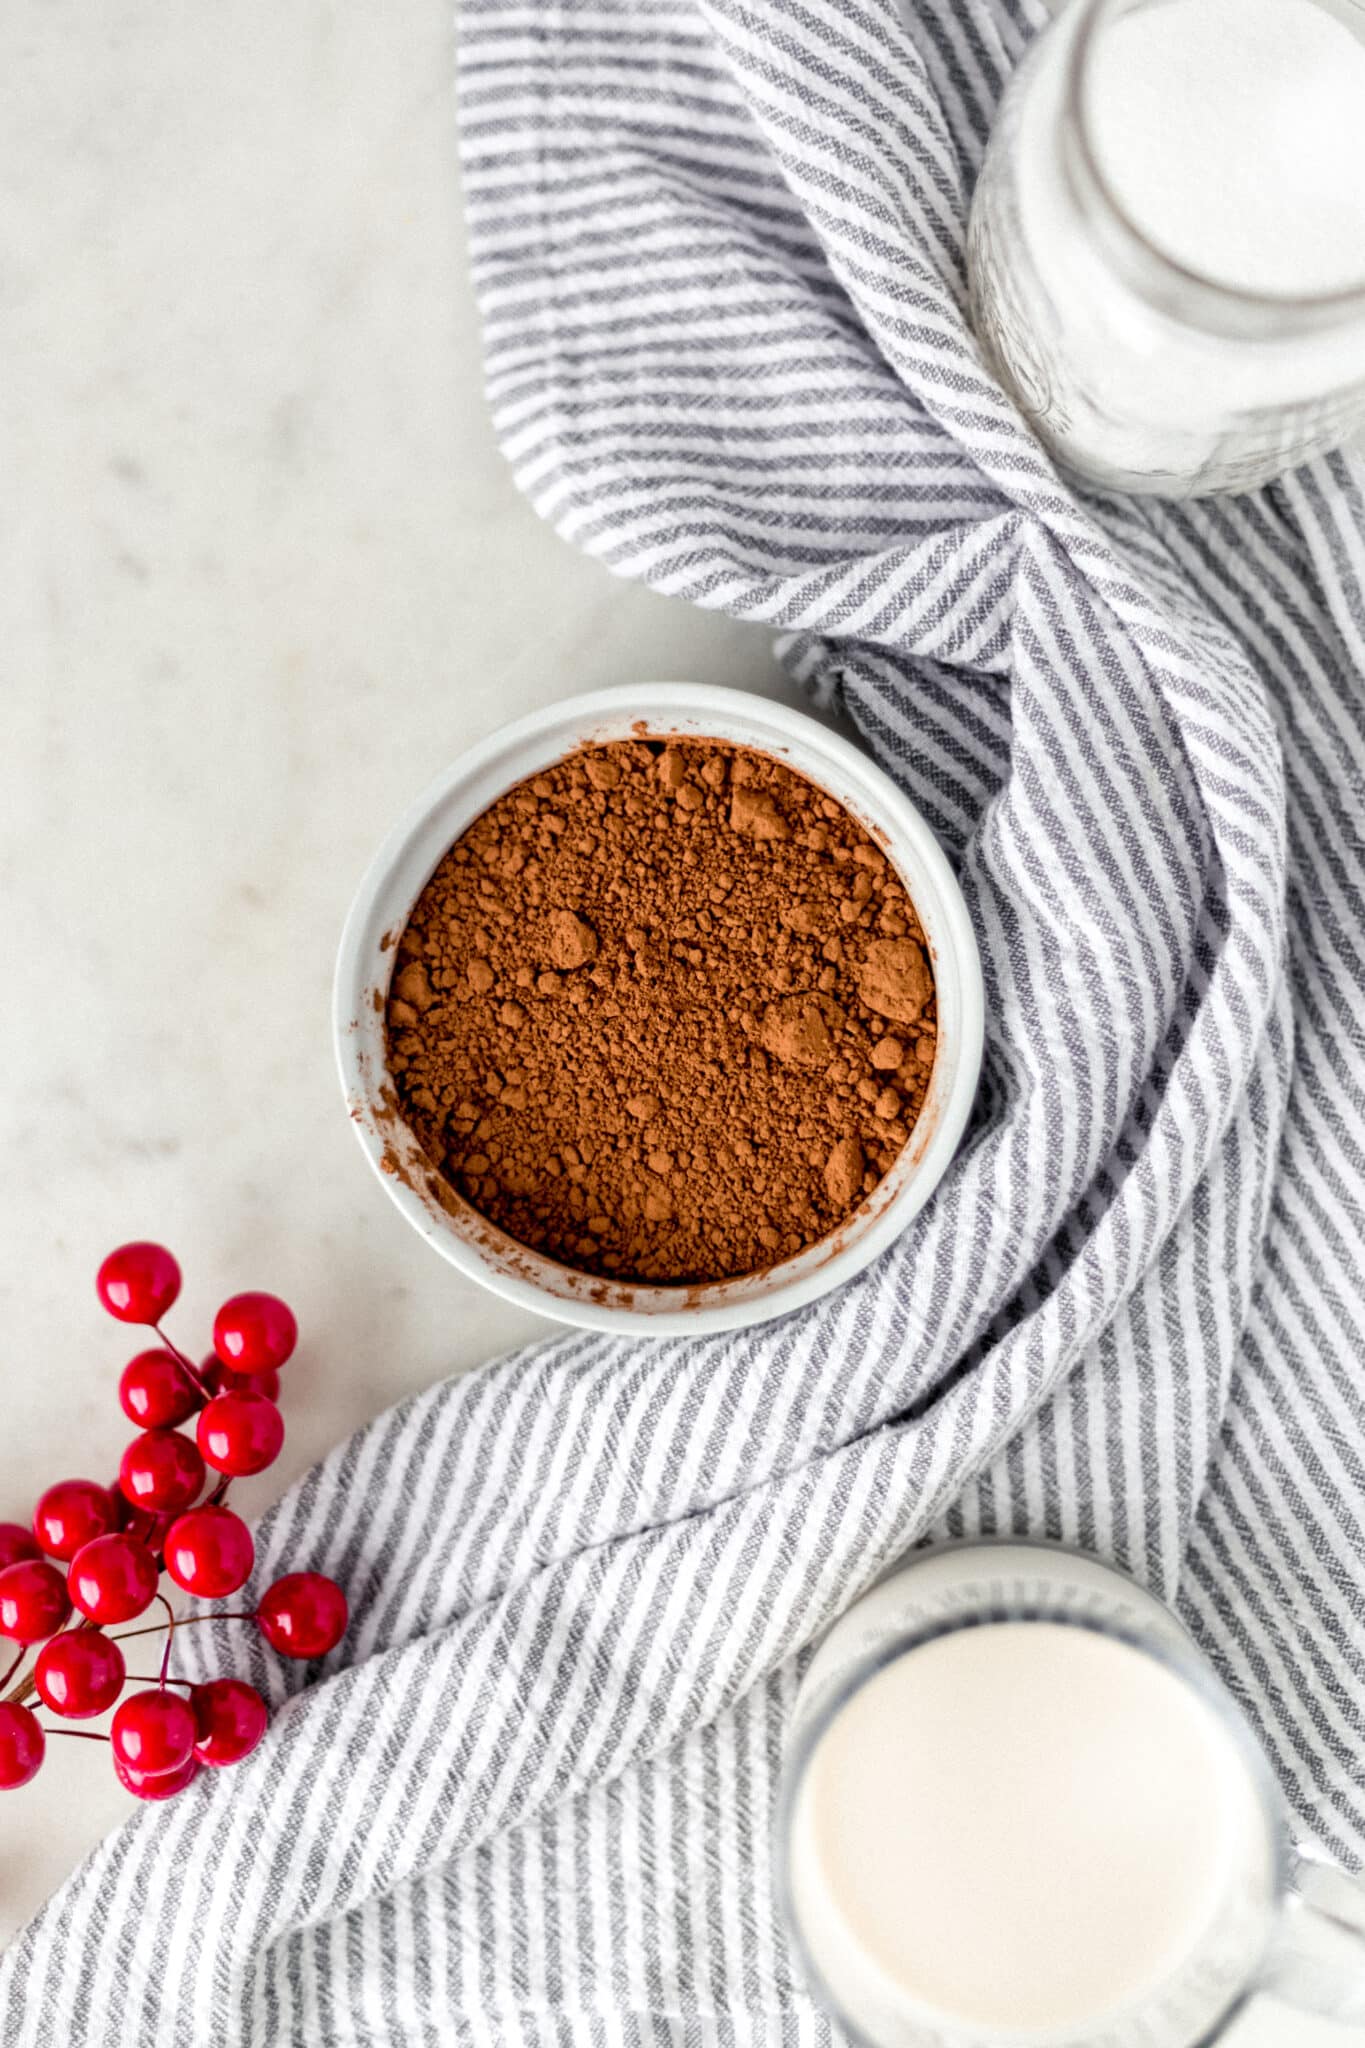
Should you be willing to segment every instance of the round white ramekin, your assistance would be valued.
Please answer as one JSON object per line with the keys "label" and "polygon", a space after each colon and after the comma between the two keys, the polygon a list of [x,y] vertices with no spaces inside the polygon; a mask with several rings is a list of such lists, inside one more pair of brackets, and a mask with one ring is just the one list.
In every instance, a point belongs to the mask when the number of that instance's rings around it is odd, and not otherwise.
{"label": "round white ramekin", "polygon": [[[746,693],[681,681],[599,691],[553,705],[500,730],[456,760],[414,805],[381,846],[360,886],[342,934],[334,987],[335,1046],[347,1107],[362,1148],[396,1206],[438,1252],[461,1271],[511,1301],[573,1325],[660,1336],[712,1332],[762,1322],[834,1289],[875,1259],[925,1203],[949,1164],[966,1124],[978,1079],[983,1041],[983,991],[978,948],[961,892],[933,833],[896,784],[860,750],[803,713]],[[517,1242],[473,1210],[441,1175],[402,1120],[385,1065],[385,1009],[397,942],[425,884],[451,844],[501,793],[586,743],[673,736],[707,738],[762,751],[801,773],[845,806],[881,846],[905,882],[927,938],[936,984],[939,1041],[928,1094],[906,1148],[870,1197],[831,1235],[773,1268],[712,1284],[667,1287],[611,1280],[569,1269]]]}

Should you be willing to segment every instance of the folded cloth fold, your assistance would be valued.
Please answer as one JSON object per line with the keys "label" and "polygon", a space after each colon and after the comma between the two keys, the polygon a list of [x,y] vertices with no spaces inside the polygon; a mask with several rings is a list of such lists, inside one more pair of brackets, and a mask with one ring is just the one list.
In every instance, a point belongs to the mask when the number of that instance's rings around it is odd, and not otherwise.
{"label": "folded cloth fold", "polygon": [[1061,1536],[1116,1560],[1177,1605],[1248,1707],[1306,1832],[1351,1859],[1365,1840],[1359,1761],[1365,1705],[1365,1260],[1365,842],[1365,477],[1354,458],[1317,463],[1258,495],[1179,509],[1082,493],[1056,476],[980,363],[964,320],[963,238],[969,192],[1001,85],[1040,19],[1015,0],[463,0],[460,133],[493,410],[517,479],[546,518],[620,574],[778,628],[791,670],[843,711],[928,815],[956,859],[982,944],[989,990],[987,1059],[973,1130],[935,1200],[867,1276],[789,1320],[719,1340],[642,1344],[573,1335],[434,1390],[375,1422],[298,1485],[260,1528],[258,1578],[308,1564],[348,1586],[356,1624],[321,1672],[291,1673],[228,1627],[200,1629],[186,1655],[294,1693],[254,1758],[137,1817],[99,1849],[0,1962],[0,2034],[7,2045],[825,2041],[832,2031],[795,1977],[768,1880],[767,1839],[786,1717],[806,1645],[903,1548],[925,1538],[990,1530]]}

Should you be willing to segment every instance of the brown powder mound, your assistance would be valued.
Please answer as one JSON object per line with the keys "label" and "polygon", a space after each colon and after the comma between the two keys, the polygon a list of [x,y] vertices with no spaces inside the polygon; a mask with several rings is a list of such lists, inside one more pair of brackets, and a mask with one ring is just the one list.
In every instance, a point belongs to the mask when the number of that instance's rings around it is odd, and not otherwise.
{"label": "brown powder mound", "polygon": [[898,1022],[913,1023],[918,1020],[933,991],[933,984],[925,954],[919,945],[908,941],[890,939],[873,941],[867,949],[860,975],[859,992],[864,1004],[879,1015]]}
{"label": "brown powder mound", "polygon": [[497,800],[443,857],[401,937],[388,1008],[389,1065],[403,1111],[427,1151],[471,1205],[515,1238],[573,1267],[612,1277],[683,1285],[727,1278],[786,1259],[836,1228],[876,1186],[906,1142],[926,1094],[936,1046],[934,987],[920,926],[901,880],[847,812],[812,784],[771,758],[721,744],[625,742],[576,753]]}
{"label": "brown powder mound", "polygon": [[833,1056],[837,1029],[843,1018],[836,1005],[818,996],[802,995],[781,998],[765,1010],[759,1032],[759,1041],[764,1049],[785,1065],[823,1068]]}

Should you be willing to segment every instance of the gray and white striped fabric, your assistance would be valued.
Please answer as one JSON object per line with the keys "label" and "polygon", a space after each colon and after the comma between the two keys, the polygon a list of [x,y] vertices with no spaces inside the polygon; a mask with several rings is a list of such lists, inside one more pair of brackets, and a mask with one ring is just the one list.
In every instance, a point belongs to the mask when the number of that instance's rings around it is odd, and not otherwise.
{"label": "gray and white striped fabric", "polygon": [[[1348,1858],[1365,1848],[1365,1276],[1365,844],[1365,499],[1359,467],[1324,462],[1259,495],[1184,510],[1083,496],[1055,476],[979,364],[963,320],[963,234],[968,195],[1000,86],[1038,20],[1016,0],[469,0],[461,24],[463,152],[493,408],[518,480],[547,518],[616,571],[781,629],[791,667],[846,711],[957,857],[984,951],[990,1001],[986,1070],[972,1132],[938,1197],[871,1274],[792,1320],[717,1342],[639,1345],[571,1335],[409,1403],[336,1452],[264,1524],[261,1573],[306,1561],[337,1574],[355,1596],[351,1640],[293,1699],[250,1764],[136,1819],[92,1857],[0,1966],[0,2031],[6,2044],[824,2042],[831,2031],[795,1980],[769,1889],[766,1841],[783,1733],[805,1645],[897,1552],[923,1538],[980,1530],[1050,1533],[1113,1557],[1178,1604],[1253,1715],[1305,1830]],[[283,1691],[300,1682],[227,1631],[198,1654]]]}

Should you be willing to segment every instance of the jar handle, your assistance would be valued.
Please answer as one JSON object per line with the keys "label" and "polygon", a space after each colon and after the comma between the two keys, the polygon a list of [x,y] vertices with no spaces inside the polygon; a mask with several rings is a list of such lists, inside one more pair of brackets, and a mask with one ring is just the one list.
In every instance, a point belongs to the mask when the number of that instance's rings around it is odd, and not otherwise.
{"label": "jar handle", "polygon": [[1281,1920],[1263,1972],[1261,1988],[1289,2004],[1338,2021],[1359,2024],[1365,2021],[1365,1883],[1311,1848],[1297,1847],[1291,1851],[1287,1894]]}

